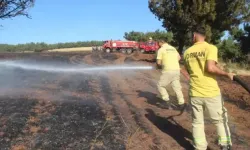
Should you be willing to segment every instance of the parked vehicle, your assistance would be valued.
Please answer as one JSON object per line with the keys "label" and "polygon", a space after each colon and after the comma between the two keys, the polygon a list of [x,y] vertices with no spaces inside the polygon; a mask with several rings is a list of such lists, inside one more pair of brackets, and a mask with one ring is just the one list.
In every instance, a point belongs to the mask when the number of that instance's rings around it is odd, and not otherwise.
{"label": "parked vehicle", "polygon": [[115,41],[111,40],[107,40],[109,41],[105,41],[103,45],[100,47],[92,47],[93,50],[100,50],[104,51],[108,53],[116,51],[121,51],[122,53],[126,53],[131,54],[131,53],[139,48],[139,46],[138,42],[134,41],[129,41],[113,40]]}
{"label": "parked vehicle", "polygon": [[139,49],[141,53],[155,53],[159,48],[159,46],[157,42],[151,41],[153,42],[141,42],[139,45]]}
{"label": "parked vehicle", "polygon": [[128,41],[115,40],[113,40],[104,41],[104,42],[102,46],[93,46],[92,49],[94,51],[103,51],[109,53],[116,51],[121,51],[119,52],[130,54],[137,50],[138,50],[142,53],[155,53],[159,48],[159,47],[158,43],[153,41],[145,42]]}

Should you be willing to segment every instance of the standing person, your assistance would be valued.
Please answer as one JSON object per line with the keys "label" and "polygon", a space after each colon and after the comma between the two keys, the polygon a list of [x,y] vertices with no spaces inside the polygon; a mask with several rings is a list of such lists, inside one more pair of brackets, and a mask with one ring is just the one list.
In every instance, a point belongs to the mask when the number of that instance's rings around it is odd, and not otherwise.
{"label": "standing person", "polygon": [[175,92],[178,102],[179,105],[177,107],[183,111],[185,108],[184,97],[182,92],[182,88],[180,82],[180,66],[179,64],[180,56],[176,49],[172,46],[167,43],[163,40],[159,40],[158,45],[159,43],[160,48],[157,52],[157,66],[162,69],[162,74],[159,81],[158,82],[157,86],[162,98],[162,100],[164,100],[163,106],[168,109],[172,109],[170,101],[168,91],[167,93],[166,87],[170,84]]}
{"label": "standing person", "polygon": [[155,44],[154,43],[152,37],[149,37],[149,39],[147,43],[149,45]]}
{"label": "standing person", "polygon": [[148,43],[152,43],[153,41],[152,37],[149,37]]}
{"label": "standing person", "polygon": [[205,28],[198,27],[194,30],[193,39],[195,44],[184,52],[184,59],[185,65],[190,77],[190,88],[189,95],[191,103],[192,111],[192,126],[193,134],[194,146],[196,150],[207,150],[207,143],[205,135],[204,126],[204,117],[203,113],[205,108],[208,113],[210,118],[217,129],[218,138],[218,142],[222,150],[227,150],[231,149],[232,144],[231,139],[229,127],[228,128],[227,111],[224,106],[221,94],[220,89],[216,80],[216,75],[225,76],[233,80],[234,74],[228,73],[221,70],[216,66],[218,59],[218,49],[213,45],[205,42]]}

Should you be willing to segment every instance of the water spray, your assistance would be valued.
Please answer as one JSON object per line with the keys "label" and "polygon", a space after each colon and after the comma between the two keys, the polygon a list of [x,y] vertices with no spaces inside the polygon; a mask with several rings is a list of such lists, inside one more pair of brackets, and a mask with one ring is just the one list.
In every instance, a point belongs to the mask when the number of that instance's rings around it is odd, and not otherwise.
{"label": "water spray", "polygon": [[92,67],[80,66],[74,67],[76,66],[55,66],[40,64],[35,64],[15,61],[2,61],[4,62],[0,62],[0,67],[17,68],[24,69],[22,70],[39,71],[50,72],[59,73],[63,73],[61,72],[68,73],[82,73],[98,71],[106,71],[133,70],[150,70],[154,68],[151,66],[138,66],[132,65],[134,66],[124,65],[120,65],[102,66],[96,66]]}

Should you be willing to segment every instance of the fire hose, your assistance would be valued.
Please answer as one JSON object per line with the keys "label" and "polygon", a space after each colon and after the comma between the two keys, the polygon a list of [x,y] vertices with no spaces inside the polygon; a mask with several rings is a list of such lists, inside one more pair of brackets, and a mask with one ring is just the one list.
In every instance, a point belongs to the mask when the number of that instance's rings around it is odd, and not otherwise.
{"label": "fire hose", "polygon": [[237,82],[239,84],[247,91],[248,91],[249,95],[250,93],[250,88],[246,83],[241,80],[239,76],[238,77],[237,75],[233,77],[233,80]]}

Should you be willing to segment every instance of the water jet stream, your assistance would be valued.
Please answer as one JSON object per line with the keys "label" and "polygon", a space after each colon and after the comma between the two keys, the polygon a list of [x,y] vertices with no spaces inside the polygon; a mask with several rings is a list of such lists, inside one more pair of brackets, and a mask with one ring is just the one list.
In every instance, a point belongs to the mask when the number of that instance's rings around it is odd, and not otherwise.
{"label": "water jet stream", "polygon": [[51,72],[58,73],[62,72],[67,73],[81,73],[97,71],[110,71],[129,70],[150,70],[154,68],[151,66],[140,66],[132,65],[134,66],[126,65],[117,65],[92,67],[80,66],[74,67],[76,66],[54,66],[50,65],[38,64],[36,61],[36,64],[22,62],[14,61],[4,61],[0,62],[0,67],[14,68],[18,68],[32,71],[32,70],[37,71]]}

